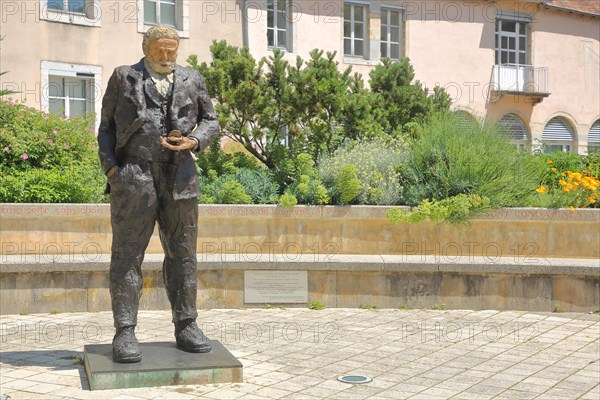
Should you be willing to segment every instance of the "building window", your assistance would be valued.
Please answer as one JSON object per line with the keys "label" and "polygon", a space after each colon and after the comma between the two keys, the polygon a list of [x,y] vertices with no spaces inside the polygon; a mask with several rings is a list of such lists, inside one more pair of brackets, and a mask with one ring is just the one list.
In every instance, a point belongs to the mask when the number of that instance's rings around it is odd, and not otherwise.
{"label": "building window", "polygon": [[40,0],[40,19],[46,21],[64,23],[87,26],[101,26],[101,11],[100,0]]}
{"label": "building window", "polygon": [[289,49],[288,43],[289,25],[290,18],[289,15],[290,9],[288,5],[288,0],[267,0],[267,36],[268,46],[274,48]]}
{"label": "building window", "polygon": [[503,64],[508,64],[527,65],[528,57],[528,43],[527,22],[500,19],[496,19],[496,54],[495,61],[496,65]]}
{"label": "building window", "polygon": [[348,3],[344,4],[344,55],[354,57],[365,57],[366,53],[367,11],[367,7],[363,5]]}
{"label": "building window", "polygon": [[41,65],[41,106],[44,111],[59,115],[70,117],[92,113],[96,114],[96,128],[98,127],[101,108],[102,67],[94,65],[75,64],[42,60]]}
{"label": "building window", "polygon": [[457,110],[453,112],[455,119],[454,123],[456,129],[465,130],[469,130],[477,128],[480,124],[474,116],[468,112],[463,110]]}
{"label": "building window", "polygon": [[151,25],[167,25],[177,27],[177,7],[176,0],[144,0],[144,23]]}
{"label": "building window", "polygon": [[79,13],[83,14],[85,9],[84,6],[85,0],[48,0],[48,9],[60,11],[66,11],[74,13]]}
{"label": "building window", "polygon": [[572,148],[574,140],[574,130],[564,117],[554,117],[545,126],[542,136],[542,140],[544,147],[544,152],[549,153],[557,151],[568,152],[572,151]]}
{"label": "building window", "polygon": [[84,116],[89,113],[94,111],[94,106],[93,102],[95,89],[94,82],[92,77],[69,77],[53,75],[49,75],[48,96],[49,108],[49,112],[58,115],[64,115],[68,117],[78,116]]}
{"label": "building window", "polygon": [[522,120],[514,114],[506,114],[498,121],[497,126],[499,132],[509,138],[516,147],[521,150],[526,150],[530,147],[528,130]]}
{"label": "building window", "polygon": [[381,9],[381,39],[380,43],[381,47],[381,57],[388,58],[394,60],[399,60],[401,56],[402,13],[399,11],[388,9]]}

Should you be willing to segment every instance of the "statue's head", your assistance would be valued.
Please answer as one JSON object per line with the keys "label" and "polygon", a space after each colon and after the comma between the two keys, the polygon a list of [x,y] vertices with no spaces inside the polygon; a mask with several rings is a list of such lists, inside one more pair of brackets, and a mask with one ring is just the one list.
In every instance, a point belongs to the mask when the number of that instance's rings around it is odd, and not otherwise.
{"label": "statue's head", "polygon": [[173,71],[175,67],[179,42],[179,38],[177,32],[174,28],[165,26],[153,26],[145,33],[142,45],[145,57],[149,67],[155,72],[162,74],[167,74]]}

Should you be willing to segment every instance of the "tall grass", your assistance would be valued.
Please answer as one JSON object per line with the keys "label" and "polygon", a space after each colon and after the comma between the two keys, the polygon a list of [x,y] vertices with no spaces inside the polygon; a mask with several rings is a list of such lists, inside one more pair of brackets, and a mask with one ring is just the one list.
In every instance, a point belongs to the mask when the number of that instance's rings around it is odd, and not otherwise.
{"label": "tall grass", "polygon": [[419,129],[402,176],[406,202],[410,205],[416,205],[425,199],[440,200],[460,194],[475,194],[489,198],[491,207],[522,206],[529,203],[537,186],[543,165],[531,155],[520,151],[513,145],[492,126],[466,122],[455,115],[446,113],[432,118],[431,122]]}

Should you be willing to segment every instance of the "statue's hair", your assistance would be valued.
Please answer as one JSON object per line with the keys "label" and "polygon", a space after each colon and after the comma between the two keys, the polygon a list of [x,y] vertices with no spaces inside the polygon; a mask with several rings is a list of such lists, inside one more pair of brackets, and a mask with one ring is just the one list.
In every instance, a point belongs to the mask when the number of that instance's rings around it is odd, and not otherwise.
{"label": "statue's hair", "polygon": [[174,28],[167,26],[160,25],[151,27],[144,35],[142,45],[144,54],[147,54],[149,44],[152,40],[164,38],[176,40],[179,45],[179,37],[177,32]]}

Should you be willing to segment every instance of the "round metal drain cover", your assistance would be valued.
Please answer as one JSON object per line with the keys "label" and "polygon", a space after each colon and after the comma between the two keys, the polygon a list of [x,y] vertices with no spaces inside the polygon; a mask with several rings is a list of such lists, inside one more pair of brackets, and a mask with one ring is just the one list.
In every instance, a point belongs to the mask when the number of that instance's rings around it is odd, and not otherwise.
{"label": "round metal drain cover", "polygon": [[368,383],[372,381],[372,378],[366,375],[355,374],[351,375],[343,375],[336,378],[341,382],[352,384],[361,384]]}

